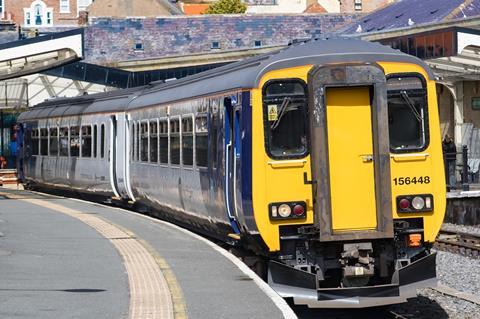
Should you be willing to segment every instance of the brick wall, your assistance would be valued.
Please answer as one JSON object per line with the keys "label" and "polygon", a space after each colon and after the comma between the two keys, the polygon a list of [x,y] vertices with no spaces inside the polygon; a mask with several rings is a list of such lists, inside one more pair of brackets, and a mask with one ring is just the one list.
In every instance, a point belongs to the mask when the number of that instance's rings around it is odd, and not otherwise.
{"label": "brick wall", "polygon": [[[53,25],[77,25],[77,0],[70,0],[70,13],[60,13],[60,0],[43,0],[47,8],[52,8],[53,16]],[[18,25],[24,26],[24,8],[29,8],[34,1],[32,0],[4,0],[4,4],[5,10],[4,18],[6,19],[10,18]]]}
{"label": "brick wall", "polygon": [[[168,17],[135,19],[92,18],[85,32],[86,39],[85,43],[87,62],[106,65],[111,65],[118,61],[134,60],[197,53],[206,53],[215,50],[229,50],[254,47],[257,41],[261,41],[262,46],[287,44],[290,40],[318,37],[354,20],[359,15],[324,14],[326,15],[225,15],[197,17]],[[213,42],[218,42],[219,49],[212,49]],[[136,44],[143,46],[139,51],[134,48]]]}

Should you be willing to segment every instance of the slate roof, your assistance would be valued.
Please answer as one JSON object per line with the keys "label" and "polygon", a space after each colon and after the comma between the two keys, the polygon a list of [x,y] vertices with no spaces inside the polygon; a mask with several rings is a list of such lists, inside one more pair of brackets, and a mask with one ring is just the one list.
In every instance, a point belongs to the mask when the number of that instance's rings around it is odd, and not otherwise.
{"label": "slate roof", "polygon": [[467,18],[468,17],[476,16],[480,15],[480,0],[469,0],[471,1],[466,1],[464,7],[460,7],[458,11],[452,18],[453,19]]}
{"label": "slate roof", "polygon": [[344,34],[352,34],[359,31],[359,24],[361,27],[361,33],[363,33],[408,27],[414,25],[439,22],[456,18],[463,18],[460,8],[461,5],[466,5],[466,9],[462,11],[468,12],[468,16],[480,14],[480,0],[420,0],[399,0],[399,1],[365,16],[341,29],[340,32]]}

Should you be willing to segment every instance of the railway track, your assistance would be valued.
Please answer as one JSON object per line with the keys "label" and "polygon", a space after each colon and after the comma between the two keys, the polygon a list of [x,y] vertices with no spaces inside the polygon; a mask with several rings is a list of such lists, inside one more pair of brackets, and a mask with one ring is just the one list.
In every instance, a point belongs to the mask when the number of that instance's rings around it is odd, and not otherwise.
{"label": "railway track", "polygon": [[439,234],[435,243],[434,247],[440,250],[446,251],[470,257],[476,258],[480,258],[480,236],[469,233],[460,232],[444,230],[442,229]]}

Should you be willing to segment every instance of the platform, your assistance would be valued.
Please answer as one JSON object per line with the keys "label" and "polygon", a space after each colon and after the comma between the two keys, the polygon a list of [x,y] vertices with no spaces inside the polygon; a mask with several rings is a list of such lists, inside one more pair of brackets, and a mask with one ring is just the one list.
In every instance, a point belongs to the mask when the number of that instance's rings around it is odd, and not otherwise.
{"label": "platform", "polygon": [[297,318],[293,312],[283,300],[247,267],[231,254],[207,240],[174,225],[133,212],[93,203],[25,191],[0,189],[0,318],[206,318]]}

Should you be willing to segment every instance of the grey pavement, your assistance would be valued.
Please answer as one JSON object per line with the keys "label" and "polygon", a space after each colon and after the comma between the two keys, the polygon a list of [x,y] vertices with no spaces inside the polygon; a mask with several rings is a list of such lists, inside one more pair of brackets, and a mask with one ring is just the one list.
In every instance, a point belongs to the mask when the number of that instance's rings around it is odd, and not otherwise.
{"label": "grey pavement", "polygon": [[[28,247],[30,242],[22,239],[24,231],[23,226],[27,224],[37,246],[32,251],[42,250],[52,239],[56,244],[48,256],[58,261],[43,261],[42,266],[37,262],[23,260],[8,254],[11,266],[27,267],[28,269],[3,272],[7,266],[4,257],[0,256],[0,283],[9,282],[12,288],[16,287],[43,290],[39,292],[29,292],[32,302],[28,312],[21,312],[23,317],[42,318],[36,314],[45,311],[42,306],[50,296],[42,297],[46,286],[51,294],[59,294],[65,298],[82,296],[81,300],[60,302],[60,297],[53,297],[52,306],[60,315],[46,314],[45,318],[75,318],[60,314],[74,313],[83,318],[120,318],[128,312],[128,297],[127,278],[123,272],[121,260],[108,240],[103,240],[89,227],[70,217],[41,208],[31,209],[30,205],[11,200],[0,200],[0,218],[8,221],[0,224],[0,231],[6,234],[0,241],[0,250],[11,250],[21,244]],[[49,201],[87,213],[91,213],[133,232],[139,238],[149,243],[169,265],[182,289],[189,318],[209,319],[216,318],[283,318],[282,313],[257,285],[226,258],[205,243],[178,230],[163,224],[152,221],[137,214],[97,204],[49,197]],[[21,300],[25,300],[24,291],[8,290],[0,292],[0,318],[20,311],[18,305]],[[67,286],[106,290],[101,292],[77,293],[64,293]],[[15,278],[26,274],[34,281],[39,281],[37,285],[15,284]],[[11,217],[19,207],[29,212],[16,222],[17,226],[11,228],[9,220],[15,221],[19,217]],[[87,264],[82,262],[77,264],[72,260],[86,261],[88,253],[92,262]],[[49,225],[59,225],[55,229],[55,237],[50,231]],[[38,277],[37,267],[41,267],[46,274]],[[96,311],[103,316],[90,315]],[[76,279],[70,278],[69,273],[74,274]],[[28,268],[24,263],[33,265]],[[30,259],[35,259],[33,252]],[[103,302],[98,301],[101,295]],[[59,267],[59,262],[65,266]],[[115,314],[112,308],[117,308]]]}
{"label": "grey pavement", "polygon": [[0,318],[128,318],[129,297],[128,280],[120,257],[112,244],[93,229],[78,220],[54,211],[18,200],[4,199],[0,198],[0,231],[3,235],[0,239]]}

